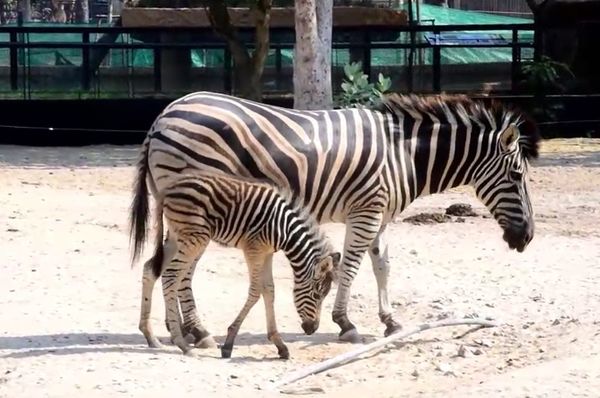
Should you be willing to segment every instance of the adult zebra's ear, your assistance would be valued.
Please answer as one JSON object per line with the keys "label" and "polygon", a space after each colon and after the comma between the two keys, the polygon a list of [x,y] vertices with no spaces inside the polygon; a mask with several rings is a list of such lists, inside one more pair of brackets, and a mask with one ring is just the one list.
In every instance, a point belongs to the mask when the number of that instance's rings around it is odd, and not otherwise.
{"label": "adult zebra's ear", "polygon": [[513,150],[517,144],[519,139],[520,135],[517,125],[511,124],[502,132],[500,136],[500,140],[501,148],[503,152],[509,152]]}

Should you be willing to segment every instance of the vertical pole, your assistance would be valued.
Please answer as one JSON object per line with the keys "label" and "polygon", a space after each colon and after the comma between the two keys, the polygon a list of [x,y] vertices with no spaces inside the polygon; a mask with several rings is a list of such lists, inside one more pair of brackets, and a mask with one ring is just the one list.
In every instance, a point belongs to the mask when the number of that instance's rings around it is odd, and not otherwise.
{"label": "vertical pole", "polygon": [[414,30],[414,26],[413,3],[412,5],[413,0],[408,1],[409,24],[410,46],[408,59],[407,72],[407,88],[409,93],[413,92],[414,84],[414,71],[413,67],[415,50],[416,34]]}
{"label": "vertical pole", "polygon": [[370,38],[369,29],[365,28],[363,31],[363,70],[370,82],[371,79],[371,53]]}
{"label": "vertical pole", "polygon": [[10,42],[14,45],[11,46],[9,51],[10,55],[10,74],[11,90],[18,90],[18,48],[14,46],[18,42],[18,37],[16,32],[10,32]]}
{"label": "vertical pole", "polygon": [[83,44],[82,49],[82,60],[81,69],[82,77],[81,75],[82,83],[82,87],[84,91],[88,91],[90,88],[90,49],[88,45],[90,43],[90,39],[89,32],[82,32],[82,40]]}
{"label": "vertical pole", "polygon": [[153,69],[154,87],[154,91],[159,94],[162,90],[162,69],[161,65],[162,59],[162,49],[159,43],[159,47],[154,47],[153,58]]}
{"label": "vertical pole", "polygon": [[275,50],[275,62],[276,74],[275,78],[276,84],[276,90],[280,90],[281,89],[280,85],[282,80],[281,78],[282,68],[282,60],[281,47],[277,47]]}
{"label": "vertical pole", "polygon": [[[433,49],[433,91],[437,93],[441,92],[441,48],[439,44],[436,39],[436,43],[433,46],[432,51]],[[437,38],[439,31],[433,31]]]}
{"label": "vertical pole", "polygon": [[512,32],[512,52],[511,75],[511,88],[514,94],[517,90],[518,77],[520,70],[520,50],[518,34],[519,33],[518,29],[514,28]]}
{"label": "vertical pole", "polygon": [[232,72],[231,57],[231,53],[229,49],[227,44],[225,44],[224,57],[224,69],[225,77],[224,81],[225,85],[224,89],[226,94],[233,94],[232,89]]}

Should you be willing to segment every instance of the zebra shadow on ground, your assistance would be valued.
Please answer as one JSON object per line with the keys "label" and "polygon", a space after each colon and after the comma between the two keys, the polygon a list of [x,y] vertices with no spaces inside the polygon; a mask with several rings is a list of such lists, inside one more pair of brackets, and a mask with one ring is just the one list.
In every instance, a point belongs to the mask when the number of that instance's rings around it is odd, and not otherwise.
{"label": "zebra shadow on ground", "polygon": [[[0,354],[0,358],[23,358],[50,355],[69,355],[89,353],[117,353],[122,352],[146,354],[162,354],[181,355],[181,351],[171,343],[169,337],[165,336],[158,337],[164,346],[160,348],[149,348],[144,337],[141,333],[126,334],[122,333],[66,333],[60,334],[16,336],[0,336],[0,349],[6,353]],[[281,333],[282,337],[287,344],[302,342],[300,349],[314,346],[330,344],[346,344],[339,341],[336,333],[317,333],[309,336],[302,333]],[[266,334],[241,333],[236,337],[235,346],[264,345],[271,345]],[[219,350],[199,350],[195,353],[200,357],[220,357]],[[213,336],[219,345],[224,342],[226,336]],[[372,341],[376,337],[369,335],[364,335],[366,342]],[[238,359],[252,359],[247,357]]]}

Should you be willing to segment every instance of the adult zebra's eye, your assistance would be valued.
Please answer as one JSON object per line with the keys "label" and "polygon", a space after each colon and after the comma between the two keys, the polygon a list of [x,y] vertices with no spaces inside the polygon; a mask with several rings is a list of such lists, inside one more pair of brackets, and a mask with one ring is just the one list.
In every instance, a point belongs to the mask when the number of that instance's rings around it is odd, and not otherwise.
{"label": "adult zebra's eye", "polygon": [[516,171],[511,171],[510,174],[510,178],[514,181],[521,181],[523,176],[524,175],[520,172]]}

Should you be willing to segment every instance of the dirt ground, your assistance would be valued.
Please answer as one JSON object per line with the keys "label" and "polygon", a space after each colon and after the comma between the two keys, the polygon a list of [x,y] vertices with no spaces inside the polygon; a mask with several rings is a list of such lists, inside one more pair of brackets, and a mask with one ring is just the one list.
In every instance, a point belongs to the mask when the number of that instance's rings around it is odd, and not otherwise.
{"label": "dirt ground", "polygon": [[[264,306],[258,302],[243,325],[231,359],[221,359],[219,350],[205,350],[200,358],[185,357],[171,344],[160,350],[148,349],[138,327],[142,267],[130,268],[127,228],[128,208],[137,147],[32,148],[0,146],[0,239],[2,243],[0,267],[0,397],[50,397],[269,396],[274,394],[257,388],[294,370],[356,348],[337,341],[338,327],[329,319],[335,289],[326,300],[320,329],[314,336],[304,336],[292,302],[290,269],[280,252],[275,256],[276,306],[279,328],[292,353],[289,361],[278,360],[275,348],[265,338]],[[477,315],[501,322],[497,328],[476,331],[460,338],[469,328],[463,326],[426,331],[353,362],[289,385],[287,394],[312,392],[315,396],[440,397],[488,396],[532,397],[600,396],[600,140],[545,140],[541,158],[534,163],[531,179],[532,199],[536,213],[536,237],[523,254],[508,250],[501,238],[501,230],[490,217],[465,217],[463,222],[414,225],[399,221],[392,225],[390,294],[397,317],[408,328],[425,321]],[[239,251],[212,245],[201,261],[193,285],[203,321],[219,342],[245,300],[247,285],[246,269]],[[364,261],[353,287],[349,313],[367,343],[381,337],[384,329],[378,320],[376,286],[368,259]],[[458,202],[470,203],[480,216],[487,212],[466,188],[417,200],[402,218],[424,212],[444,212],[445,207]],[[162,298],[158,284],[154,296],[153,325],[161,340],[167,342]],[[324,227],[336,246],[342,249],[343,225],[329,224]]]}

